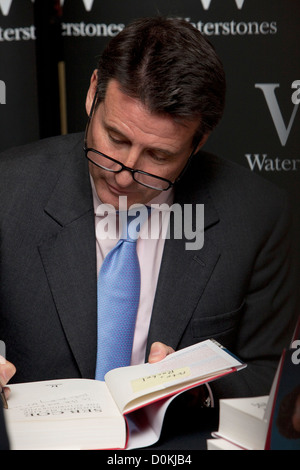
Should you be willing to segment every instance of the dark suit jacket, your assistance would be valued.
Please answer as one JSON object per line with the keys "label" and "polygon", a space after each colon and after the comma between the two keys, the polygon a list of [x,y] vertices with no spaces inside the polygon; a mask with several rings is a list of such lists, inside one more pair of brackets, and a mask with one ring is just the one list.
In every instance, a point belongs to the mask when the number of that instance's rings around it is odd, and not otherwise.
{"label": "dark suit jacket", "polygon": [[3,412],[2,406],[0,406],[0,450],[9,450],[9,442],[7,434],[5,422]]}
{"label": "dark suit jacket", "polygon": [[[286,198],[282,192],[249,171],[229,162],[205,153],[199,153],[176,189],[175,202],[182,204],[205,203],[205,233],[204,246],[200,251],[185,250],[186,240],[166,240],[149,333],[147,355],[152,341],[161,341],[177,349],[213,337],[248,363],[247,369],[215,383],[214,390],[220,396],[258,395],[268,393],[279,356],[289,339],[293,327],[291,293],[287,278],[288,272],[287,241],[289,212]],[[16,382],[71,377],[94,377],[96,352],[96,263],[93,203],[87,164],[82,148],[83,136],[78,134],[43,141],[18,149],[13,149],[0,155],[0,217],[1,239],[0,284],[0,338],[6,343],[8,359],[17,366]]]}

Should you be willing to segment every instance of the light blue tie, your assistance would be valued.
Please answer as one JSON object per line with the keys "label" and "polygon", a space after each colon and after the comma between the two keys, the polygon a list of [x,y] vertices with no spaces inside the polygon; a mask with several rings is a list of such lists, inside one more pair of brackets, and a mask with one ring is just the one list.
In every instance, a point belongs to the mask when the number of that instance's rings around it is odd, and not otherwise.
{"label": "light blue tie", "polygon": [[119,213],[122,220],[127,219],[127,225],[123,223],[121,239],[105,258],[98,277],[98,308],[97,347],[96,380],[103,380],[106,373],[112,369],[130,365],[134,332],[140,295],[140,268],[136,249],[136,245],[141,224],[137,226],[133,220],[137,218],[137,214],[133,216],[126,213]]}

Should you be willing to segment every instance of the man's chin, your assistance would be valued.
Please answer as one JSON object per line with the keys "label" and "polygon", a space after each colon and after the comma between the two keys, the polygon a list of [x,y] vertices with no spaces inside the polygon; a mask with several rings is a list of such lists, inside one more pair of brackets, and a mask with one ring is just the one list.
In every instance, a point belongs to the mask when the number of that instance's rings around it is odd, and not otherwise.
{"label": "man's chin", "polygon": [[99,198],[100,199],[102,203],[112,205],[116,210],[121,211],[125,211],[129,209],[132,205],[139,204],[146,204],[142,200],[142,198],[135,197],[131,197],[133,196],[129,194],[128,195],[124,194],[106,194]]}
{"label": "man's chin", "polygon": [[109,204],[113,206],[117,210],[128,210],[132,205],[137,204],[142,205],[146,205],[148,201],[150,201],[152,195],[140,194],[139,192],[127,191],[129,192],[123,191],[119,191],[115,188],[106,183],[106,190],[104,191],[102,190],[98,195],[102,203]]}

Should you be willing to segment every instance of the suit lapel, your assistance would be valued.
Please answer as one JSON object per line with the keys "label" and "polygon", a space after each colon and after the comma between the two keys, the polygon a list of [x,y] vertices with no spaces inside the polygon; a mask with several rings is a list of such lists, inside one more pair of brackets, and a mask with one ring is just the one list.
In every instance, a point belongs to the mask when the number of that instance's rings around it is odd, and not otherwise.
{"label": "suit lapel", "polygon": [[45,209],[46,214],[57,223],[57,232],[39,246],[40,254],[52,294],[66,337],[82,375],[86,377],[92,377],[94,373],[96,346],[96,312],[97,308],[96,291],[96,262],[94,216],[92,197],[87,165],[80,146],[66,157],[66,166],[51,196]]}
{"label": "suit lapel", "polygon": [[[204,246],[199,250],[187,250],[185,243],[189,241],[184,238],[180,240],[171,238],[165,241],[165,245],[151,321],[147,345],[146,358],[148,357],[151,344],[155,341],[160,341],[171,346],[176,349],[185,330],[202,295],[220,256],[219,248],[210,240],[209,229],[219,222],[219,217],[207,188],[207,184],[204,178],[198,179],[193,188],[193,178],[186,178],[184,183],[177,187],[174,203],[179,203],[183,208],[183,204],[193,204],[195,211],[195,203],[204,204]],[[195,216],[192,221],[195,222]]]}

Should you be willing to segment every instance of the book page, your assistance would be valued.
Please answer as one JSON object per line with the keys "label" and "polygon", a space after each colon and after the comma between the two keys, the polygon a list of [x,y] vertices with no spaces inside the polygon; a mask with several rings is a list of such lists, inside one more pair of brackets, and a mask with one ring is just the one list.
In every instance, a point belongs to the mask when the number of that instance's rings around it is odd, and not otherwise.
{"label": "book page", "polygon": [[[188,385],[204,380],[221,372],[232,369],[234,367],[238,368],[243,367],[242,363],[211,340],[207,340],[178,351],[168,356],[163,360],[154,364],[145,364],[117,369],[106,374],[105,380],[111,393],[121,412],[126,412],[144,404],[148,401],[164,395],[164,392],[180,390],[184,385]],[[139,400],[142,396],[143,400]]]}
{"label": "book page", "polygon": [[173,395],[172,397],[166,398],[155,402],[149,405],[139,409],[127,415],[126,416],[129,428],[129,437],[128,439],[127,450],[136,449],[150,446],[158,441],[160,437],[166,411],[170,404],[178,395]]}
{"label": "book page", "polygon": [[11,392],[9,400],[9,409],[4,411],[12,448],[20,449],[78,448],[96,448],[119,447],[124,447],[126,439],[126,425],[104,382],[97,382],[93,380],[75,379],[60,380],[9,385]]}

